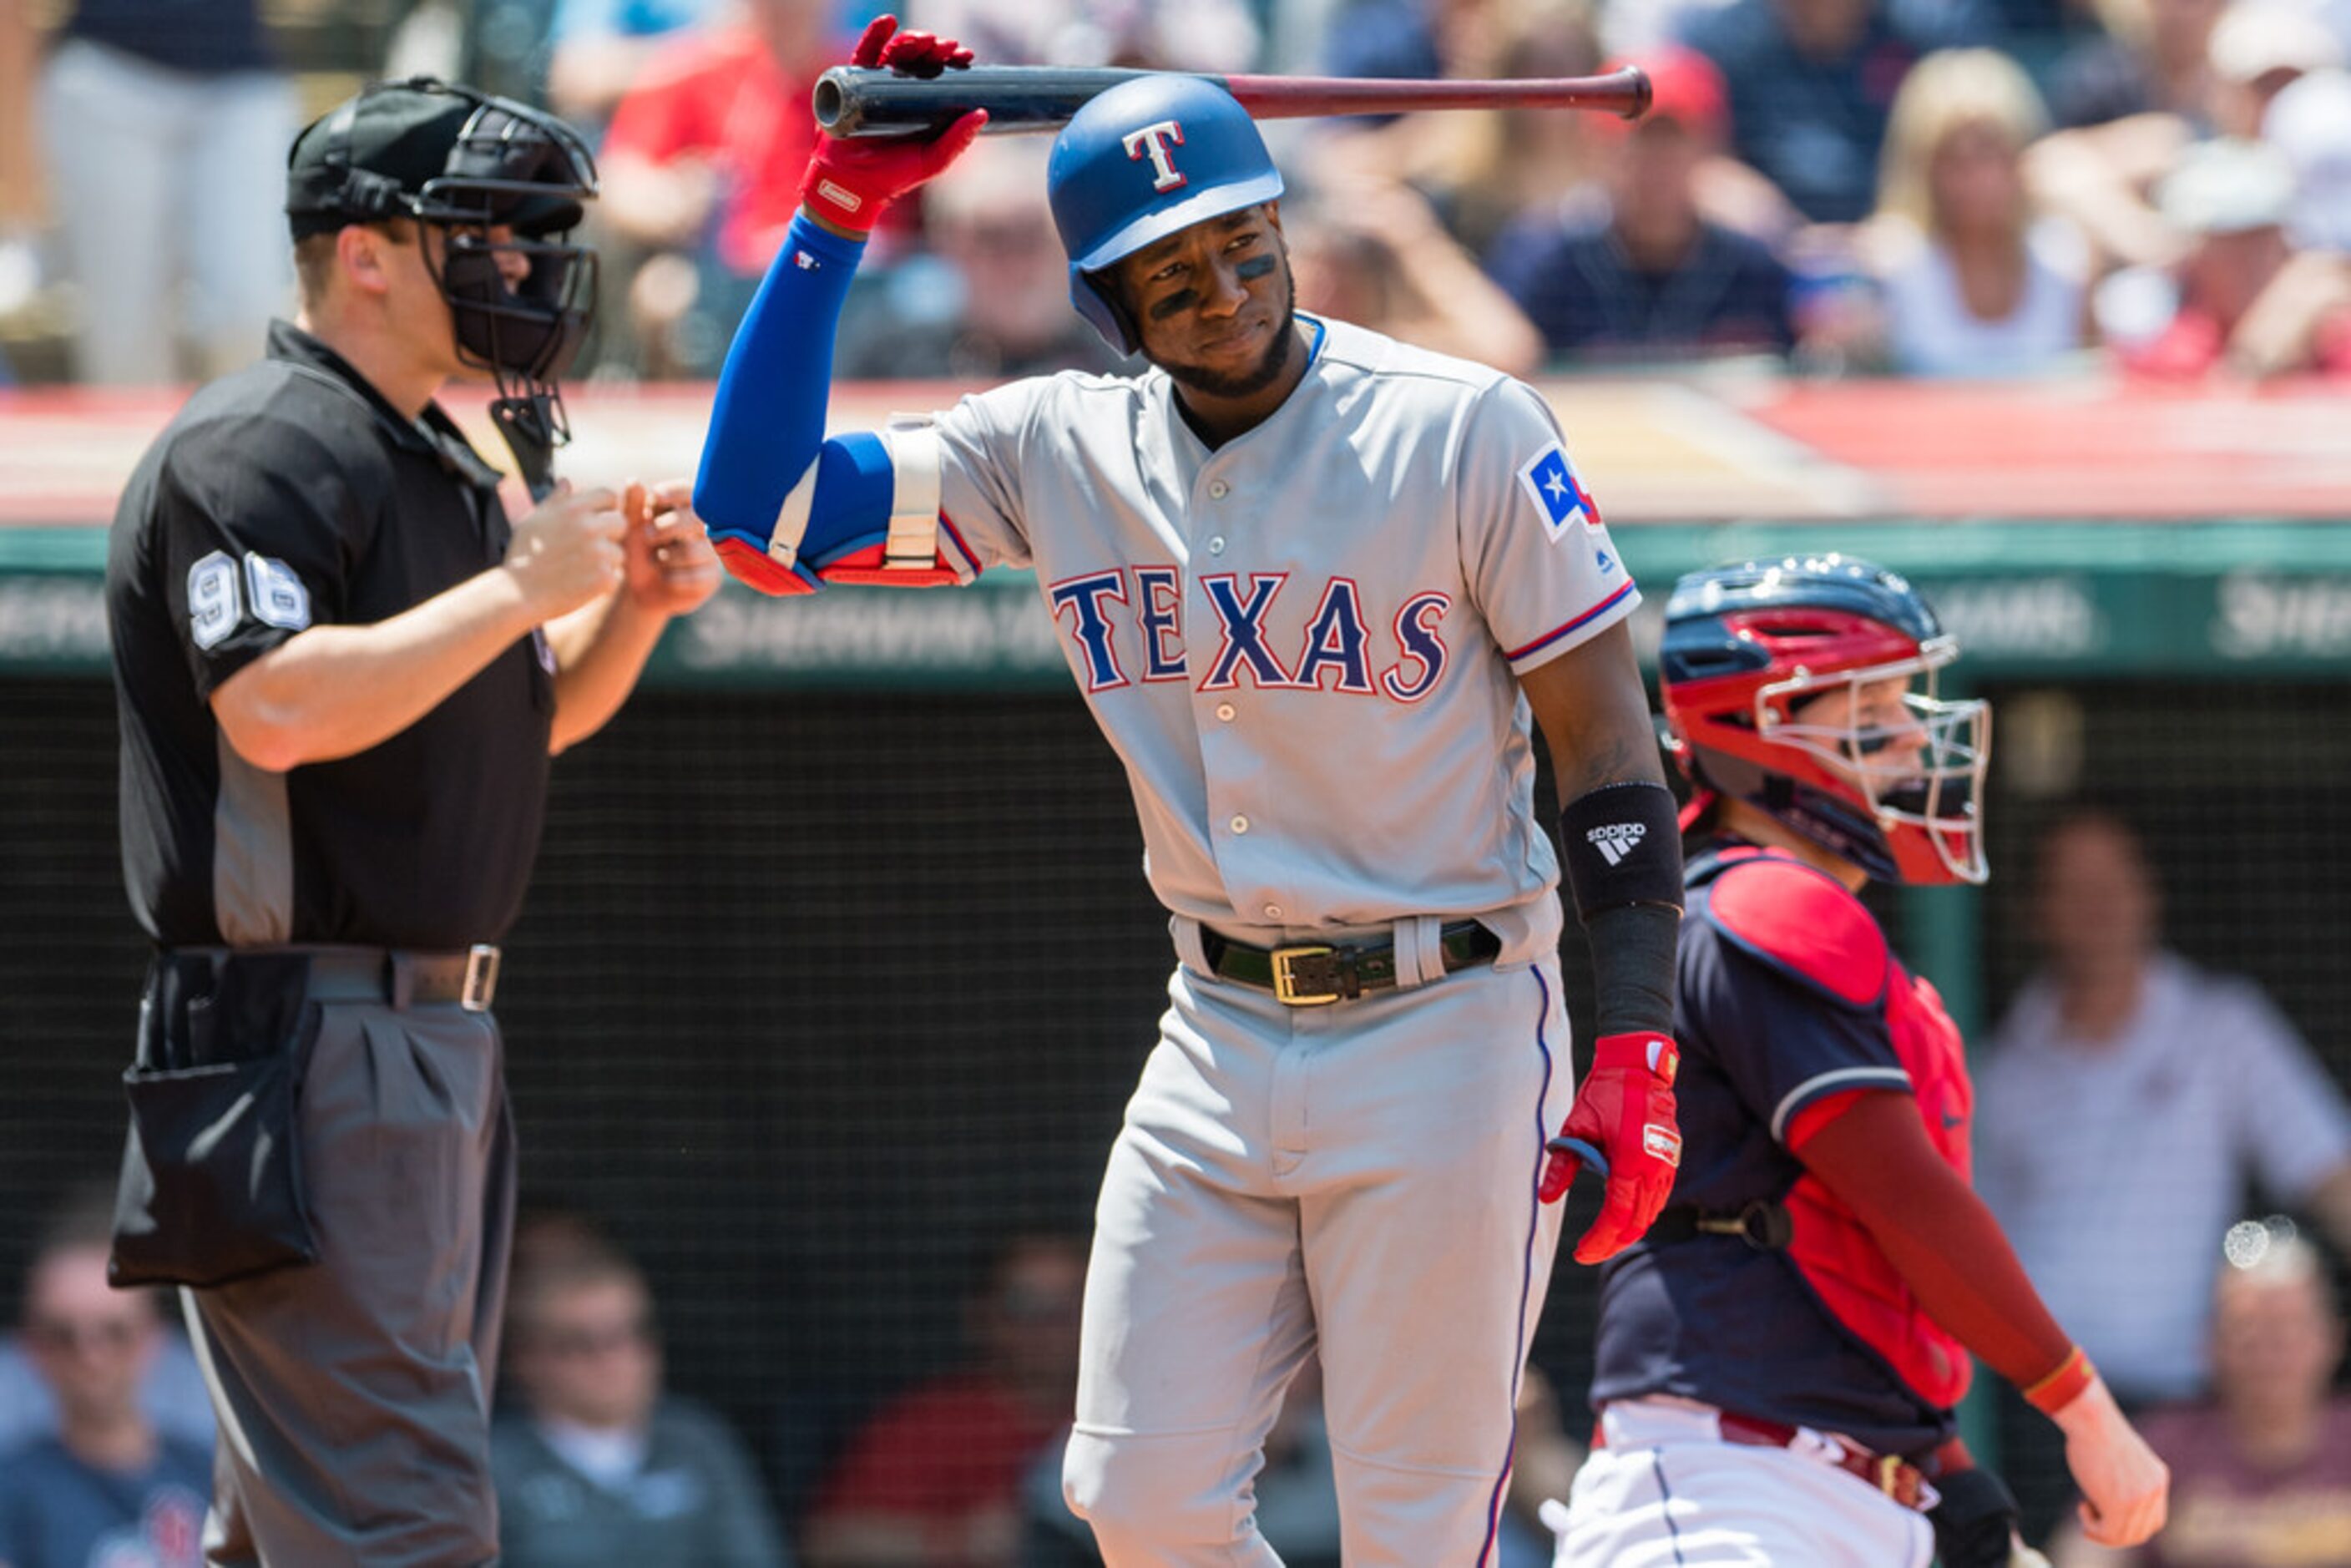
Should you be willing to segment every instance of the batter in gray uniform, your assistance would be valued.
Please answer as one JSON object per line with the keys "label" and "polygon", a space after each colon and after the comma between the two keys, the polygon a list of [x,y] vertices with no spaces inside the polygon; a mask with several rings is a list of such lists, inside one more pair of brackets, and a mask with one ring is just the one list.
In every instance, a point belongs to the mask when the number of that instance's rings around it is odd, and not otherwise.
{"label": "batter in gray uniform", "polygon": [[[1152,76],[1093,99],[1057,141],[1049,175],[1078,308],[1146,373],[1022,380],[880,433],[822,437],[832,322],[874,215],[968,145],[977,114],[930,141],[821,143],[803,187],[804,205],[729,354],[695,500],[731,571],[773,593],[841,582],[959,583],[995,565],[1034,569],[1076,680],[1133,782],[1153,888],[1174,915],[1169,1007],[1104,1175],[1085,1305],[1081,1376],[1064,1487],[1112,1565],[1277,1563],[1252,1524],[1251,1481],[1286,1384],[1319,1351],[1351,1565],[1488,1563],[1511,1447],[1514,1396],[1557,1242],[1557,1198],[1585,1158],[1609,1170],[1604,1210],[1576,1252],[1593,1262],[1632,1242],[1663,1203],[1676,1163],[1668,993],[1680,892],[1678,836],[1625,622],[1639,599],[1539,396],[1498,372],[1293,311],[1275,170],[1249,116],[1217,87]],[[1603,1035],[1575,1102],[1557,967],[1560,860],[1533,805],[1532,719],[1552,747],[1572,885],[1593,941]],[[968,55],[882,18],[859,46],[858,63],[929,73]]]}

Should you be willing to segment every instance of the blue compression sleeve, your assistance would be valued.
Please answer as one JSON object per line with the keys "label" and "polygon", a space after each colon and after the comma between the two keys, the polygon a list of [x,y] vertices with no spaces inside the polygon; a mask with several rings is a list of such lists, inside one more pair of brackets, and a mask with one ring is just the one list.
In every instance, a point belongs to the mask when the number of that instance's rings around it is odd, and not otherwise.
{"label": "blue compression sleeve", "polygon": [[740,538],[764,552],[784,499],[822,450],[818,493],[801,549],[809,563],[820,565],[862,538],[885,532],[893,486],[886,454],[872,436],[826,444],[823,435],[835,336],[841,307],[864,246],[822,230],[802,214],[795,214],[784,242],[736,333],[720,377],[694,494],[695,508],[715,538]]}

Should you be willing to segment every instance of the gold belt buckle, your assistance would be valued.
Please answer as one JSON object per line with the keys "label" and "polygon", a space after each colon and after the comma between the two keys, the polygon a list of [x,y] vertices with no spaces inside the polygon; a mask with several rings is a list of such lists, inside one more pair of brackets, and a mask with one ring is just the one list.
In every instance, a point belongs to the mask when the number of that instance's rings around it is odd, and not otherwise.
{"label": "gold belt buckle", "polygon": [[1343,999],[1340,992],[1306,993],[1299,991],[1291,971],[1291,965],[1301,959],[1332,956],[1337,949],[1328,945],[1279,947],[1270,952],[1274,990],[1279,1001],[1287,1006],[1298,1007],[1329,1005]]}
{"label": "gold belt buckle", "polygon": [[1877,1466],[1878,1471],[1877,1480],[1881,1492],[1890,1499],[1899,1499],[1900,1486],[1900,1473],[1905,1462],[1899,1455],[1886,1454],[1878,1457]]}
{"label": "gold belt buckle", "polygon": [[469,949],[459,1001],[465,1010],[475,1012],[488,1011],[493,1001],[501,961],[501,949],[494,945],[475,944]]}

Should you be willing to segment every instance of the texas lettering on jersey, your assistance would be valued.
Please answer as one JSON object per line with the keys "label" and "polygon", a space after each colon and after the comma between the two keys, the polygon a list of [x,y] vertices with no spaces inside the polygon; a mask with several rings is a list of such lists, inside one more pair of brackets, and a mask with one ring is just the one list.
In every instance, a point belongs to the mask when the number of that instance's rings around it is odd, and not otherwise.
{"label": "texas lettering on jersey", "polygon": [[1217,623],[1217,645],[1196,671],[1184,640],[1182,574],[1173,564],[1098,570],[1056,581],[1045,591],[1058,625],[1073,644],[1089,695],[1144,684],[1193,680],[1202,692],[1235,689],[1245,682],[1262,689],[1317,690],[1415,703],[1436,688],[1450,657],[1440,630],[1452,597],[1434,589],[1408,594],[1376,639],[1371,629],[1379,608],[1365,606],[1358,582],[1349,577],[1327,577],[1303,620],[1277,609],[1279,602],[1302,603],[1288,572],[1205,573],[1197,580]]}

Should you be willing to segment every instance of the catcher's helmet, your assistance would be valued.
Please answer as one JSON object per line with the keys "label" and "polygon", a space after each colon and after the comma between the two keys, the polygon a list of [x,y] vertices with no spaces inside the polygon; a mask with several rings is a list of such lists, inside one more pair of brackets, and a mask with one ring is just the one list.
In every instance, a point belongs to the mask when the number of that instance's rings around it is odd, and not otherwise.
{"label": "catcher's helmet", "polygon": [[1207,79],[1176,74],[1146,74],[1128,79],[1088,100],[1060,132],[1047,166],[1050,204],[1070,264],[1071,291],[1076,309],[1123,353],[1134,353],[1139,340],[1122,304],[1092,276],[1143,247],[1194,224],[1280,197],[1284,186],[1252,119],[1226,90]]}
{"label": "catcher's helmet", "polygon": [[[1940,701],[1934,696],[1935,673],[1959,651],[1923,599],[1900,576],[1865,562],[1830,555],[1762,561],[1691,573],[1679,580],[1668,604],[1660,657],[1661,693],[1677,758],[1699,789],[1741,800],[1880,880],[1921,883],[1984,880],[1980,796],[1991,742],[1989,706],[1980,700]],[[1796,720],[1794,708],[1839,691],[1850,695],[1843,713]],[[1897,701],[1888,700],[1888,683],[1902,682]]]}

